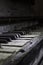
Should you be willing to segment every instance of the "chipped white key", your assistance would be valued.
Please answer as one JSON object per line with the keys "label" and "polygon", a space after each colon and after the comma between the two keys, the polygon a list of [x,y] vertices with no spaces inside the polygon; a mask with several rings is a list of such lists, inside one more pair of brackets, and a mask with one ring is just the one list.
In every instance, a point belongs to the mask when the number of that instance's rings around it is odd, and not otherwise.
{"label": "chipped white key", "polygon": [[3,44],[2,42],[1,47],[2,45],[7,46],[14,46],[12,47],[17,46],[22,46],[26,44],[28,42],[30,42],[30,40],[13,40],[13,41],[6,44]]}

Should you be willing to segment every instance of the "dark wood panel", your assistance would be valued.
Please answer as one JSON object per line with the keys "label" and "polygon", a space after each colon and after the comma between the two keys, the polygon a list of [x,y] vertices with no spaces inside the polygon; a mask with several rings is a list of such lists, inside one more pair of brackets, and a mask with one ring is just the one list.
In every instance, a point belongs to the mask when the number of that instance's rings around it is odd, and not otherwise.
{"label": "dark wood panel", "polygon": [[14,1],[10,0],[3,0],[5,1],[1,0],[3,1],[0,0],[0,17],[9,17],[9,16],[13,17],[11,16],[16,17],[27,16],[31,16],[32,15],[31,10],[31,4],[30,0],[29,1],[27,0],[22,1],[24,0],[19,1],[21,0],[17,1],[13,0]]}

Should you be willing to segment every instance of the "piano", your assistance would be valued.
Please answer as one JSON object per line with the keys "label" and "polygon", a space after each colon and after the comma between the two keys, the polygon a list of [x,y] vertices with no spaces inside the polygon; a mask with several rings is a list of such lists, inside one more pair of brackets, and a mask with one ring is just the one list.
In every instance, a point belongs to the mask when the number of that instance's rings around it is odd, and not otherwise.
{"label": "piano", "polygon": [[[40,14],[34,10],[35,2],[37,1],[32,0],[24,1],[26,2],[22,1],[13,1],[15,0],[11,1],[13,0],[9,1],[11,0],[7,1],[9,0],[4,1],[6,0],[2,1],[4,0],[0,1],[0,5],[1,5],[0,8],[1,6],[0,17],[0,65],[41,65],[42,64],[43,65],[42,62],[43,64],[43,25],[40,20],[42,19],[40,17],[36,17],[36,15]],[[1,4],[1,3],[3,3],[3,7]],[[36,9],[37,11],[37,8]]]}

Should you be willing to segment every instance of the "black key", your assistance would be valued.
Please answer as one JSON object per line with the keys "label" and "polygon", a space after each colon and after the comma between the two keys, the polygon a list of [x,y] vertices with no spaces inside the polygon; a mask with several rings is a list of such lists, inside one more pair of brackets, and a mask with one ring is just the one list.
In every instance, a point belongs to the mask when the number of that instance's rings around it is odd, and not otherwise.
{"label": "black key", "polygon": [[7,37],[0,37],[0,39],[7,40],[9,42],[11,42],[11,39]]}
{"label": "black key", "polygon": [[8,41],[4,39],[0,39],[0,44],[3,43],[8,43]]}
{"label": "black key", "polygon": [[16,31],[12,32],[8,32],[3,34],[8,34],[12,33],[15,34],[19,34],[23,35],[27,33],[24,31]]}
{"label": "black key", "polygon": [[0,37],[8,37],[12,39],[13,40],[17,39],[16,38],[16,36],[12,34],[4,34],[0,35]]}
{"label": "black key", "polygon": [[4,39],[1,39],[0,37],[0,47],[1,49],[1,44],[4,43],[4,44],[8,43],[8,41]]}
{"label": "black key", "polygon": [[23,31],[18,31],[13,33],[18,33],[22,35],[26,34],[25,33],[24,31],[22,32]]}
{"label": "black key", "polygon": [[17,33],[5,33],[5,35],[12,35],[16,38],[19,38],[19,34]]}

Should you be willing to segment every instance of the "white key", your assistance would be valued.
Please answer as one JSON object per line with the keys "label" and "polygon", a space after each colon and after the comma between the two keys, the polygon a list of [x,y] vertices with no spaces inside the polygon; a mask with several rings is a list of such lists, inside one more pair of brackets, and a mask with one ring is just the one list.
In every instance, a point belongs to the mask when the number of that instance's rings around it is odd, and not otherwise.
{"label": "white key", "polygon": [[0,61],[2,59],[6,59],[13,54],[9,53],[0,53]]}
{"label": "white key", "polygon": [[20,37],[26,37],[27,39],[27,37],[31,38],[32,37],[36,37],[40,35],[30,35],[26,34],[28,35],[23,35]]}
{"label": "white key", "polygon": [[28,38],[24,37],[26,38],[17,38],[17,40],[30,40],[34,38]]}
{"label": "white key", "polygon": [[11,46],[22,46],[26,44],[28,42],[30,42],[30,40],[13,40],[13,41],[6,44],[2,44],[4,43],[0,44],[3,45],[8,46],[6,45]]}
{"label": "white key", "polygon": [[15,52],[15,49],[6,48],[8,49],[4,48],[2,48],[1,47],[0,52],[7,52],[5,53],[9,52],[10,53]]}
{"label": "white key", "polygon": [[15,52],[19,51],[22,47],[14,47],[2,46],[3,49],[0,49],[0,51],[6,51],[11,52]]}
{"label": "white key", "polygon": [[[30,42],[30,40],[12,40],[12,42],[13,42],[15,46],[22,46],[26,44],[28,42]],[[11,42],[11,44],[12,44],[12,43]]]}

